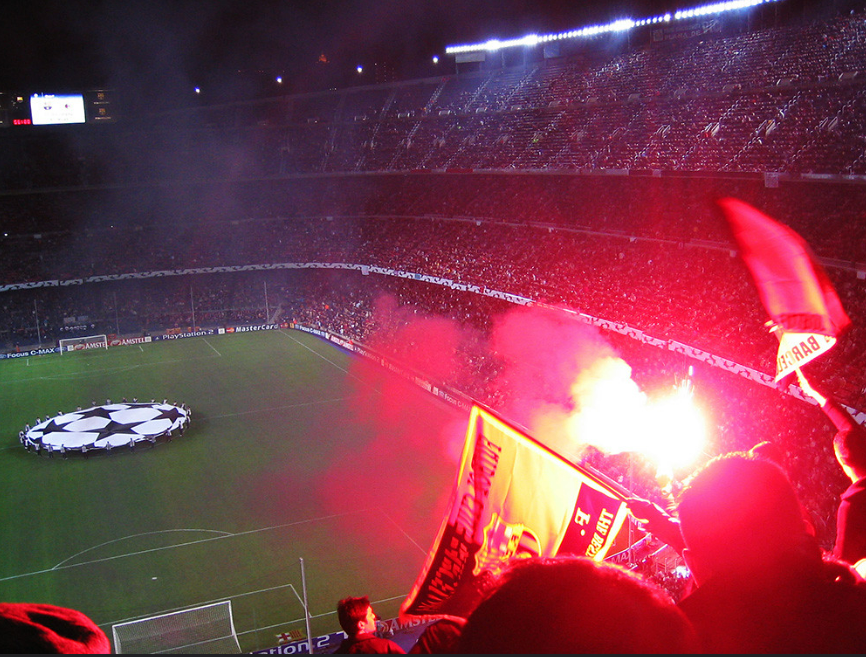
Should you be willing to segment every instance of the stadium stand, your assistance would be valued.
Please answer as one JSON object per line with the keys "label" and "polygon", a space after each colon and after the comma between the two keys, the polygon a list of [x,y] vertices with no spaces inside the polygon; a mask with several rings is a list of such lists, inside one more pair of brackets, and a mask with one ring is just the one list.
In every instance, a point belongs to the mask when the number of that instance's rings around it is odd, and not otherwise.
{"label": "stadium stand", "polygon": [[[93,333],[138,335],[185,327],[292,321],[365,342],[398,329],[408,318],[394,311],[386,322],[375,312],[381,293],[425,313],[446,316],[482,336],[508,303],[412,279],[417,273],[506,292],[631,325],[663,340],[677,340],[766,373],[773,369],[774,347],[762,325],[766,317],[712,200],[735,195],[786,223],[803,236],[822,260],[855,326],[834,351],[814,367],[828,390],[853,408],[866,408],[866,220],[866,95],[861,68],[866,60],[866,20],[861,12],[819,22],[728,35],[711,33],[680,43],[642,46],[601,58],[579,54],[511,68],[182,111],[171,117],[140,117],[92,132],[0,133],[0,314],[0,346],[7,351]],[[707,387],[721,380],[715,407],[726,449],[747,449],[753,436],[772,429],[784,447],[792,478],[826,548],[834,541],[836,495],[844,487],[818,410],[737,377],[705,368]],[[461,345],[461,366],[438,380],[496,408],[508,408],[508,391],[489,387],[502,364],[483,351],[479,337]],[[668,381],[683,362],[612,335],[640,379]],[[630,474],[625,460],[588,452],[584,458],[621,481],[629,475],[638,495],[655,496],[652,473]],[[383,268],[412,274],[408,279],[317,269],[320,264]],[[216,272],[212,268],[266,266],[273,271]],[[663,570],[658,575],[671,589],[680,584]],[[396,350],[388,355],[403,361],[411,355]]]}
{"label": "stadium stand", "polygon": [[[61,136],[15,140],[0,162],[6,189],[25,189],[166,179],[185,173],[232,177],[356,171],[403,171],[421,168],[526,169],[667,169],[703,171],[865,174],[866,166],[860,140],[864,131],[862,63],[866,57],[862,13],[826,21],[730,35],[707,33],[684,44],[653,44],[601,58],[576,57],[444,78],[244,103],[216,109],[196,109],[172,117],[168,127],[161,116],[141,120],[133,130],[107,131],[99,138],[71,144]],[[227,146],[245,143],[243,158],[225,159]],[[129,158],[131,152],[159,157]]]}

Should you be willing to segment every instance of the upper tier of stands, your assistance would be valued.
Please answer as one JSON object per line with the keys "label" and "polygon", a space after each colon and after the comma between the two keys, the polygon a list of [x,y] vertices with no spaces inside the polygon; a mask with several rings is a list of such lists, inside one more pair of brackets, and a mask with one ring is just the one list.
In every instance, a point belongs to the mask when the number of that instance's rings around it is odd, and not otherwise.
{"label": "upper tier of stands", "polygon": [[134,183],[157,180],[236,178],[336,172],[402,171],[417,169],[516,169],[569,170],[628,169],[866,175],[866,69],[866,21],[861,13],[830,20],[723,36],[702,22],[708,31],[685,41],[649,43],[608,56],[590,51],[509,68],[476,71],[438,78],[190,109],[107,126],[59,130],[3,130],[0,154],[0,187],[7,189]]}

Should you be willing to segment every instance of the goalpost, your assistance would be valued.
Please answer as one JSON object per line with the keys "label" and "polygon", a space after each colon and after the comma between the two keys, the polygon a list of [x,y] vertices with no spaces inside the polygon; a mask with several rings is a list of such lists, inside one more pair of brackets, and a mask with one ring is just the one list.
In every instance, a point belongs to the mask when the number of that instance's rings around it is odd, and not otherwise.
{"label": "goalpost", "polygon": [[74,351],[87,350],[97,348],[108,348],[108,342],[107,335],[103,334],[76,338],[67,338],[58,340],[61,353],[69,351]]}
{"label": "goalpost", "polygon": [[191,654],[239,654],[241,650],[233,622],[230,600],[180,611],[113,625],[112,629],[115,654],[129,653],[146,654],[166,653]]}

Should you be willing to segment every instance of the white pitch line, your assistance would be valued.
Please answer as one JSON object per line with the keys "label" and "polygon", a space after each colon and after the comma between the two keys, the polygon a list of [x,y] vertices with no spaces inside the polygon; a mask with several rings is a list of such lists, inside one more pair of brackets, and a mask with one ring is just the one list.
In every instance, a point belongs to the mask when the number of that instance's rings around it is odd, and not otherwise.
{"label": "white pitch line", "polygon": [[199,532],[216,533],[225,536],[231,536],[232,534],[228,532],[224,532],[216,530],[202,529],[182,529],[176,529],[162,530],[131,535],[102,543],[98,545],[87,548],[65,559],[54,566],[51,570],[55,570],[60,568],[67,562],[81,555],[93,550],[98,549],[107,545],[118,542],[134,538],[138,538],[144,536],[167,533],[186,532]]}
{"label": "white pitch line", "polygon": [[293,584],[290,583],[289,586],[292,590],[301,605],[305,610],[306,612],[306,605],[305,605],[303,600],[296,589]]}
{"label": "white pitch line", "polygon": [[214,347],[211,344],[206,338],[203,338],[203,341],[218,355],[216,356],[222,357],[221,353]]}
{"label": "white pitch line", "polygon": [[6,380],[0,380],[0,385],[10,384],[15,385],[36,380],[71,380],[79,378],[91,377],[100,374],[115,373],[133,370],[138,368],[153,367],[176,363],[184,363],[202,360],[208,360],[216,358],[218,356],[199,356],[197,357],[182,359],[164,360],[120,366],[61,375],[57,375],[35,376],[27,378],[22,378]]}
{"label": "white pitch line", "polygon": [[352,374],[346,369],[342,367],[318,352],[317,352],[297,339],[284,329],[279,331],[297,344],[301,346],[320,358],[333,366],[337,369],[359,380],[356,376]]}
{"label": "white pitch line", "polygon": [[92,378],[92,377],[107,373],[121,373],[131,371],[137,369],[142,366],[136,364],[102,370],[97,370],[86,372],[82,372],[58,375],[41,376],[37,378],[40,380],[50,380],[54,381],[63,380],[72,380],[82,378]]}
{"label": "white pitch line", "polygon": [[222,419],[242,416],[252,414],[262,413],[301,407],[318,405],[344,401],[350,399],[350,397],[344,397],[340,398],[336,398],[306,402],[252,410],[222,415],[206,416],[208,420]]}
{"label": "white pitch line", "polygon": [[14,575],[0,578],[0,582],[8,581],[77,567],[111,561],[128,557],[174,549],[203,543],[256,534],[319,521],[350,515],[358,512],[348,512],[350,513],[337,514],[266,527],[196,540],[156,548],[152,548],[71,564]]}
{"label": "white pitch line", "polygon": [[384,511],[380,510],[382,514],[388,520],[397,527],[400,532],[404,534],[404,536],[422,552],[422,554],[427,554],[428,550],[425,549],[420,545],[398,524]]}

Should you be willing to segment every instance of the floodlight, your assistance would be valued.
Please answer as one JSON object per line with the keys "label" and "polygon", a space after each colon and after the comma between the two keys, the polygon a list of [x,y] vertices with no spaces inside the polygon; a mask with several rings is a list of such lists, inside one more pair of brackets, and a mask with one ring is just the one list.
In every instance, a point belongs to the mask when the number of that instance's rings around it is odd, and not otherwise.
{"label": "floodlight", "polygon": [[678,11],[674,15],[674,19],[680,19],[719,13],[741,9],[745,9],[768,2],[776,1],[778,0],[728,0],[725,1]]}
{"label": "floodlight", "polygon": [[616,21],[609,26],[612,31],[624,31],[633,28],[636,24],[634,20],[630,19],[621,19]]}
{"label": "floodlight", "polygon": [[589,37],[601,34],[626,31],[636,27],[712,14],[716,14],[739,9],[745,9],[766,3],[780,1],[778,0],[724,0],[724,1],[687,9],[652,17],[636,20],[630,18],[620,19],[605,25],[586,26],[577,30],[545,35],[528,35],[521,38],[502,40],[493,38],[483,43],[446,47],[445,54],[486,51],[494,51],[509,47],[520,46],[529,47],[555,40],[569,39],[577,37]]}

